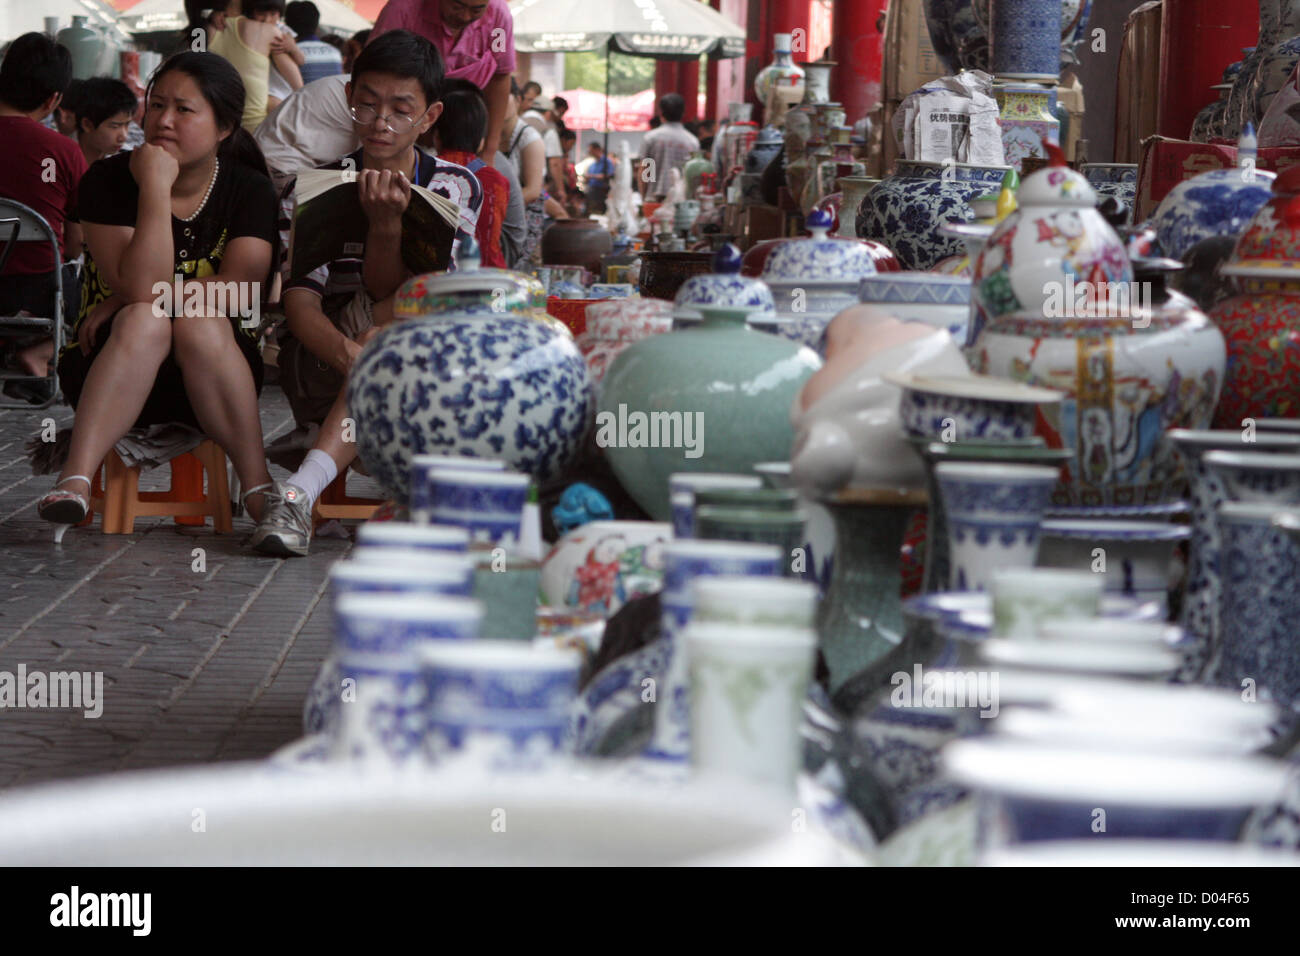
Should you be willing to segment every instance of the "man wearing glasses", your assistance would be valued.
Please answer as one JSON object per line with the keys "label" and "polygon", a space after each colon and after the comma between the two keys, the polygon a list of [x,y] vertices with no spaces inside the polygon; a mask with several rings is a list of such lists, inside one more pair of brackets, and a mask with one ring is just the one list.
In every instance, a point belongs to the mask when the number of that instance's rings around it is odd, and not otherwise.
{"label": "man wearing glasses", "polygon": [[448,78],[464,78],[482,90],[489,114],[483,160],[491,165],[503,124],[510,93],[510,77],[516,66],[512,18],[506,0],[390,0],[381,12],[371,32],[370,43],[387,31],[405,29],[423,36],[434,44],[442,55]]}
{"label": "man wearing glasses", "polygon": [[[417,140],[441,115],[442,62],[437,50],[424,38],[403,30],[389,33],[367,45],[357,57],[347,89],[350,115],[361,148],[324,168],[354,171],[368,225],[364,244],[303,277],[292,278],[286,273],[293,249],[288,250],[282,302],[288,334],[282,334],[278,362],[280,382],[299,426],[320,425],[319,436],[298,469],[286,481],[276,482],[263,517],[250,543],[258,552],[279,556],[307,555],[312,532],[312,505],[320,494],[356,457],[356,444],[343,427],[348,412],[342,386],[365,341],[394,320],[393,296],[409,276],[401,257],[402,218],[415,182],[458,203],[461,215],[452,254],[474,235],[484,193],[476,177],[465,167],[436,158],[417,147]],[[294,206],[292,181],[282,197],[281,237],[287,249]]]}

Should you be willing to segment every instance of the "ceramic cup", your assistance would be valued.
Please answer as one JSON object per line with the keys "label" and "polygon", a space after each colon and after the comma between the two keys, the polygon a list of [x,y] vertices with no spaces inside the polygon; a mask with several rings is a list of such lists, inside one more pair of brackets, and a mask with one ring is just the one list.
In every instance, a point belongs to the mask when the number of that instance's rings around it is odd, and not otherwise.
{"label": "ceramic cup", "polygon": [[341,700],[337,720],[331,724],[334,735],[332,753],[333,758],[375,764],[400,764],[422,760],[427,730],[427,690],[417,656],[412,650],[384,653],[348,651],[339,655],[337,675],[341,685],[335,690]]}
{"label": "ceramic cup", "polygon": [[1167,610],[1175,548],[1191,536],[1191,528],[1164,521],[1148,521],[1045,519],[1040,526],[1041,542],[1037,561],[1040,566],[1096,571],[1104,578],[1106,591],[1158,602]]}
{"label": "ceramic cup", "polygon": [[817,637],[809,626],[798,629],[691,621],[683,635],[690,660],[691,763],[697,770],[739,777],[791,792],[801,763],[800,727],[803,701],[811,677]]}
{"label": "ceramic cup", "polygon": [[654,735],[648,755],[659,759],[685,760],[690,750],[689,672],[686,650],[679,637],[691,617],[693,602],[692,583],[699,577],[726,575],[779,577],[785,557],[777,546],[743,542],[694,540],[669,541],[664,547],[664,582],[661,594],[661,635],[667,646],[667,663],[657,690]]}
{"label": "ceramic cup", "polygon": [[419,651],[428,693],[428,740],[430,756],[437,761],[461,750],[497,769],[528,767],[551,758],[565,749],[569,711],[577,691],[581,655],[571,650],[488,640],[426,646]]}
{"label": "ceramic cup", "polygon": [[1032,568],[1028,569],[1001,569],[992,573],[991,582],[994,637],[1017,639],[1036,639],[1041,622],[1055,618],[1096,617],[1100,614],[1104,580],[1101,575],[1083,571]]}
{"label": "ceramic cup", "polygon": [[679,538],[690,538],[694,536],[694,496],[696,491],[702,489],[721,489],[726,488],[755,490],[762,487],[762,480],[755,475],[709,473],[675,473],[668,478],[674,535]]}
{"label": "ceramic cup", "polygon": [[475,563],[473,595],[483,606],[484,612],[480,632],[484,638],[512,641],[529,641],[535,636],[538,599],[541,587],[541,562],[500,547],[490,549],[478,548],[471,552]]}
{"label": "ceramic cup", "polygon": [[336,562],[330,569],[329,576],[331,590],[337,598],[353,593],[440,594],[468,597],[472,594],[474,565],[467,559],[444,561],[424,561],[417,564],[390,563],[379,560],[367,562],[347,561]]}
{"label": "ceramic cup", "polygon": [[1251,809],[1277,801],[1286,782],[1286,764],[1260,758],[1115,752],[1107,749],[1077,748],[1011,740],[990,735],[949,745],[944,754],[945,769],[956,781],[980,791],[982,845],[991,846],[1058,839],[1088,840],[1130,838],[1235,841]]}
{"label": "ceramic cup", "polygon": [[357,529],[357,545],[364,547],[374,547],[421,548],[439,551],[462,552],[467,550],[469,543],[469,532],[461,527],[393,521],[371,521],[363,524]]}
{"label": "ceramic cup", "polygon": [[724,576],[700,577],[693,582],[692,620],[713,623],[796,629],[813,628],[818,591],[812,583],[790,580],[773,580],[767,577]]}
{"label": "ceramic cup", "polygon": [[777,545],[785,556],[783,574],[791,577],[799,575],[807,566],[807,557],[801,552],[805,539],[805,519],[802,512],[707,506],[698,506],[695,513],[696,537],[702,539],[754,542]]}
{"label": "ceramic cup", "polygon": [[464,471],[487,471],[491,472],[506,471],[506,462],[496,459],[474,458],[465,456],[425,454],[413,456],[411,464],[409,504],[413,522],[424,523],[431,521],[432,505],[431,477],[433,470],[447,468]]}
{"label": "ceramic cup", "polygon": [[468,529],[473,541],[509,545],[519,541],[530,480],[528,475],[515,472],[470,471],[435,468],[429,473],[430,515],[434,523],[454,525]]}
{"label": "ceramic cup", "polygon": [[935,474],[941,490],[949,540],[950,588],[954,590],[984,590],[992,572],[1002,568],[1028,568],[1033,566],[1039,547],[1039,528],[1059,473],[1059,468],[1033,465],[944,462],[935,466]]}
{"label": "ceramic cup", "polygon": [[477,637],[483,616],[483,607],[478,601],[461,597],[379,594],[349,594],[340,597],[335,604],[336,642],[341,652],[379,654],[402,652],[422,643],[446,639],[465,640]]}

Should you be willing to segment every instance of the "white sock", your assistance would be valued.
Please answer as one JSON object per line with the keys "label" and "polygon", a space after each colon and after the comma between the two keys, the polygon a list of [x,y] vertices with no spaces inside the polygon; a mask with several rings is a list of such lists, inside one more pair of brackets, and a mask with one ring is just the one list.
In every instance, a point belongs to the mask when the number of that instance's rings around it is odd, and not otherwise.
{"label": "white sock", "polygon": [[314,449],[309,451],[298,470],[287,480],[304,491],[309,507],[326,487],[337,477],[338,468],[331,456],[320,450]]}

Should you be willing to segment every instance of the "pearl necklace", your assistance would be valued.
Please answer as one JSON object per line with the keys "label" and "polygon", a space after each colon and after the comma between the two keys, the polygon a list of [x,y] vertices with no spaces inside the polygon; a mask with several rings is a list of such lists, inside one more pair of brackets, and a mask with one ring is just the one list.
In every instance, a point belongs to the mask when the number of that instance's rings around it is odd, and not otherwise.
{"label": "pearl necklace", "polygon": [[214,169],[210,180],[206,190],[200,203],[196,209],[190,216],[182,218],[181,221],[186,222],[192,222],[204,209],[209,199],[215,185],[219,173],[220,165],[218,157],[214,157]]}

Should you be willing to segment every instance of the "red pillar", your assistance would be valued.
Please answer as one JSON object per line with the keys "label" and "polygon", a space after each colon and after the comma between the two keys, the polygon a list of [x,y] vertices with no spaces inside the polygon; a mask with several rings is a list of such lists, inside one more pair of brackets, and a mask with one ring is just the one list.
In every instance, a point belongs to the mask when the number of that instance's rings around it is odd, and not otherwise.
{"label": "red pillar", "polygon": [[[705,60],[706,79],[706,102],[704,119],[718,119],[722,107],[719,101],[719,73],[721,61],[714,59]],[[721,10],[721,0],[710,0],[710,5],[716,10]]]}
{"label": "red pillar", "polygon": [[1158,122],[1158,134],[1185,140],[1198,111],[1217,98],[1217,92],[1209,89],[1210,85],[1220,82],[1223,68],[1242,57],[1241,48],[1255,44],[1258,38],[1259,24],[1257,5],[1243,2],[1225,3],[1220,0],[1163,0]]}
{"label": "red pillar", "polygon": [[655,97],[656,103],[667,93],[677,91],[677,63],[670,61],[658,60],[655,65]]}
{"label": "red pillar", "polygon": [[884,58],[884,16],[889,0],[835,0],[833,29],[832,58],[838,64],[832,72],[831,98],[844,105],[847,123],[851,125],[877,107],[881,101]]}
{"label": "red pillar", "polygon": [[698,95],[699,77],[699,59],[679,63],[679,91],[686,100],[686,107],[684,117],[687,121],[699,119]]}
{"label": "red pillar", "polygon": [[771,21],[767,35],[763,37],[766,57],[760,68],[771,61],[773,49],[772,42],[772,35],[778,33],[788,33],[792,35],[792,59],[798,63],[817,58],[821,52],[808,50],[810,17],[809,6],[810,0],[770,0],[771,12]]}

